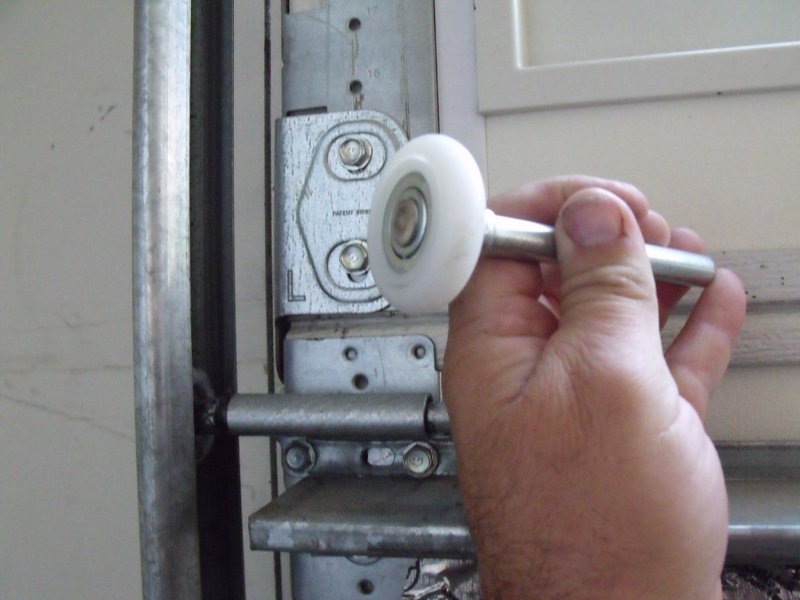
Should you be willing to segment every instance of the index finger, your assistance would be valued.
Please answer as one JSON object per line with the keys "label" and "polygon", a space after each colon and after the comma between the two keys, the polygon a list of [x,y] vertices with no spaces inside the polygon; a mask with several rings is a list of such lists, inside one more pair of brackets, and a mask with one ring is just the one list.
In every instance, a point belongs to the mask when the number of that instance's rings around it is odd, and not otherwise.
{"label": "index finger", "polygon": [[614,180],[582,175],[569,175],[523,185],[513,190],[498,194],[489,200],[489,207],[498,214],[549,224],[553,224],[566,200],[578,191],[587,188],[602,188],[616,195],[628,205],[638,221],[643,219],[648,215],[649,204],[644,194],[635,186]]}

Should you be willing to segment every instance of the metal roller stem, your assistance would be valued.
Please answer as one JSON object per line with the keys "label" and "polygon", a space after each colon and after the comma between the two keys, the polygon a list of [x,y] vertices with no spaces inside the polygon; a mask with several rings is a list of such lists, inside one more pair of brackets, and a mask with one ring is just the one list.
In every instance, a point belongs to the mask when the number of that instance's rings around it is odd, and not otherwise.
{"label": "metal roller stem", "polygon": [[[490,210],[486,210],[486,229],[482,255],[523,260],[532,260],[555,261],[557,256],[553,227],[547,225],[496,215]],[[685,285],[706,286],[713,281],[715,274],[715,265],[711,258],[703,255],[647,244],[646,251],[656,279]]]}

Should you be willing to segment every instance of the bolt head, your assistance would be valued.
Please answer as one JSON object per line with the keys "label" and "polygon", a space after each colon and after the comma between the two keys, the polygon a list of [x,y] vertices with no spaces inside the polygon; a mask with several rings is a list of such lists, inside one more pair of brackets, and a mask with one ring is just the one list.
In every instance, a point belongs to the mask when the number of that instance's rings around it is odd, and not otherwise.
{"label": "bolt head", "polygon": [[438,466],[438,454],[436,450],[428,444],[422,443],[415,443],[406,448],[403,457],[403,463],[406,473],[411,476],[417,478],[424,478],[433,474]]}
{"label": "bolt head", "polygon": [[341,143],[338,149],[339,158],[343,165],[350,171],[355,172],[362,170],[369,164],[372,156],[372,147],[366,140],[353,138],[348,138]]}
{"label": "bolt head", "polygon": [[346,271],[352,273],[365,271],[368,267],[368,254],[366,244],[360,240],[356,240],[347,244],[342,250],[340,256],[340,262]]}
{"label": "bolt head", "polygon": [[297,441],[292,443],[284,450],[284,462],[286,467],[291,470],[297,472],[307,471],[314,465],[316,458],[314,450],[307,442]]}

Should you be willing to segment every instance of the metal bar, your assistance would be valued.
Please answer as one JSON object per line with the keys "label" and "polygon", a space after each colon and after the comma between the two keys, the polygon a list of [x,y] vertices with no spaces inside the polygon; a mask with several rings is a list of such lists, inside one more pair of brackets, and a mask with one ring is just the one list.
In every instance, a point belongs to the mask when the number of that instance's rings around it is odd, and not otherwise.
{"label": "metal bar", "polygon": [[200,573],[198,544],[191,355],[189,233],[190,7],[188,0],[138,0],[135,5],[133,212],[134,365],[141,560],[143,595],[147,600],[190,599],[200,598]]}
{"label": "metal bar", "polygon": [[338,555],[453,557],[458,558],[472,557],[474,553],[463,511],[461,498],[455,477],[434,477],[423,481],[388,477],[359,478],[351,477],[308,477],[290,488],[280,497],[249,518],[251,549]]}
{"label": "metal bar", "polygon": [[727,481],[740,480],[791,480],[800,481],[800,443],[767,443],[729,442],[716,445]]}
{"label": "metal bar", "polygon": [[[471,557],[473,552],[459,491],[453,477],[436,477],[421,481],[388,477],[308,477],[288,490],[279,498],[250,517],[251,545],[253,549],[339,555],[437,556],[455,558]],[[779,564],[796,561],[800,551],[800,480],[729,480],[730,515],[728,559],[729,564]]]}
{"label": "metal bar", "polygon": [[299,436],[318,439],[357,440],[427,440],[425,410],[430,400],[430,394],[413,394],[284,394],[278,395],[256,394],[245,394],[233,396],[227,407],[225,421],[228,432],[237,435]]}
{"label": "metal bar", "polygon": [[451,426],[448,412],[446,406],[443,402],[432,402],[428,407],[426,414],[427,429],[432,437],[438,437],[449,438],[451,435]]}
{"label": "metal bar", "polygon": [[[483,248],[484,255],[522,260],[539,260],[552,261],[556,259],[557,253],[553,230],[552,226],[496,215],[490,210],[486,210],[486,229]],[[713,260],[708,256],[646,244],[646,251],[656,279],[686,285],[706,286],[713,281],[715,274],[715,266]]]}
{"label": "metal bar", "polygon": [[730,520],[727,559],[729,564],[751,564],[755,562],[778,564],[795,564],[800,554],[800,482],[787,480],[735,480],[727,482]]}
{"label": "metal bar", "polygon": [[800,444],[774,444],[732,443],[717,446],[728,486],[730,523],[729,531],[728,562],[732,564],[745,564],[754,560],[765,562],[793,564],[800,553],[800,462]]}
{"label": "metal bar", "polygon": [[[192,4],[191,49],[190,212],[191,231],[190,236],[192,327],[192,365],[206,374],[213,391],[228,396],[236,391],[235,295],[233,241],[233,6],[231,0],[194,0]],[[202,595],[204,600],[242,600],[245,595],[243,538],[241,524],[241,496],[238,440],[225,436],[215,436],[197,465],[197,486]]]}

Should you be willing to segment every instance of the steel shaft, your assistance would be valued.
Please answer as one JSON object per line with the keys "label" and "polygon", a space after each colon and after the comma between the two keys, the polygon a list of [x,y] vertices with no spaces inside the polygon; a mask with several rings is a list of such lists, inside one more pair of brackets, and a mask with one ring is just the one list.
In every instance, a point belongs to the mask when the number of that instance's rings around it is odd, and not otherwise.
{"label": "steel shaft", "polygon": [[[497,215],[492,210],[486,210],[486,229],[482,251],[482,255],[534,261],[556,261],[557,253],[553,226]],[[647,244],[646,249],[656,280],[695,286],[708,286],[715,278],[715,265],[711,257],[679,250]]]}

